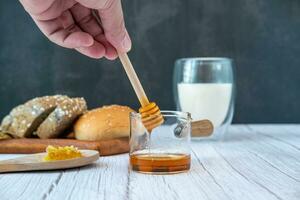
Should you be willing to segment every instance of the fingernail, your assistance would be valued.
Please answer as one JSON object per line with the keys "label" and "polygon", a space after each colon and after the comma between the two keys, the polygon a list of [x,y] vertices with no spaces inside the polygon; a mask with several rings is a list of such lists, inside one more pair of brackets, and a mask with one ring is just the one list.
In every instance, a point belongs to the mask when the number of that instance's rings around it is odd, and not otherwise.
{"label": "fingernail", "polygon": [[122,42],[122,46],[124,50],[129,51],[131,48],[131,41],[129,36],[127,32],[126,33],[126,34]]}

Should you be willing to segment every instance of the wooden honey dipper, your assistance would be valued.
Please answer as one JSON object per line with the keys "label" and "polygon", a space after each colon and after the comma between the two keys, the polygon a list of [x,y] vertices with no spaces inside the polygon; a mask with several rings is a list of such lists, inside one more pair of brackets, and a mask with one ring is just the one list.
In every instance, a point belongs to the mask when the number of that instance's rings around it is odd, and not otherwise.
{"label": "wooden honey dipper", "polygon": [[[162,124],[164,121],[159,108],[154,102],[149,102],[149,101],[139,80],[134,69],[128,56],[127,53],[124,53],[118,52],[118,55],[124,68],[133,88],[138,98],[141,105],[141,107],[139,110],[140,115],[141,113],[142,121],[146,129],[151,133],[152,129]],[[95,18],[97,22],[97,23],[101,25],[101,21],[98,15],[98,14],[93,11],[92,12],[92,13]]]}
{"label": "wooden honey dipper", "polygon": [[128,53],[121,53],[119,52],[118,54],[121,62],[129,79],[134,90],[138,98],[141,105],[141,107],[139,110],[140,115],[141,113],[142,121],[146,129],[150,132],[156,127],[160,126],[164,121],[163,117],[158,106],[153,102],[149,102],[149,101],[139,80],[135,71],[127,54]]}

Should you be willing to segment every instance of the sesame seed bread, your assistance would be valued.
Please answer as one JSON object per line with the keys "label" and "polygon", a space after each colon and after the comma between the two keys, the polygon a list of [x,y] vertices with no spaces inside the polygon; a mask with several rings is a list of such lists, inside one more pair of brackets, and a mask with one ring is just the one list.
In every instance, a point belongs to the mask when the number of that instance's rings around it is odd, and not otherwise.
{"label": "sesame seed bread", "polygon": [[[70,97],[62,95],[56,95],[54,96],[47,96],[35,98],[30,100],[25,103],[14,108],[2,121],[1,126],[1,130],[6,132],[17,138],[30,137],[34,135],[36,130],[38,129],[40,125],[44,124],[44,123],[48,118],[59,106],[64,104],[63,101],[70,101]],[[49,129],[49,135],[54,134]],[[85,106],[86,111],[86,105],[84,100],[80,100],[83,101]],[[58,135],[57,131],[55,131],[55,135]],[[61,126],[58,123],[57,126]],[[62,128],[58,129],[62,131]],[[78,115],[74,116],[77,117]],[[45,131],[45,129],[42,130]]]}
{"label": "sesame seed bread", "polygon": [[58,104],[54,111],[52,111],[50,115],[44,120],[38,128],[36,132],[36,133],[39,137],[44,139],[47,138],[54,138],[60,135],[65,129],[69,127],[78,116],[84,113],[87,109],[86,103],[84,99],[82,98],[69,98],[67,99],[63,99],[62,101],[58,102]]}
{"label": "sesame seed bread", "polygon": [[130,123],[129,116],[130,112],[134,112],[135,111],[126,106],[114,105],[109,106],[104,106],[101,108],[94,109],[86,113],[79,118],[76,122],[74,126],[75,138],[81,140],[105,140],[118,138],[123,137],[128,137],[130,130]]}
{"label": "sesame seed bread", "polygon": [[1,129],[9,133],[17,138],[30,137],[44,119],[56,108],[56,104],[54,103],[54,99],[47,96],[46,97],[42,97],[31,99],[33,100],[28,101],[24,104],[18,106],[11,110],[11,112],[2,120]]}

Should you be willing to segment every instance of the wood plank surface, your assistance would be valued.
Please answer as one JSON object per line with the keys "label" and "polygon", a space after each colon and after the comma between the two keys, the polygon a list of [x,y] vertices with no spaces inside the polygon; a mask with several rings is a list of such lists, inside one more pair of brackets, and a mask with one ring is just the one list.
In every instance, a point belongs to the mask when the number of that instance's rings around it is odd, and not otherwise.
{"label": "wood plank surface", "polygon": [[[205,140],[193,141],[191,145],[192,155],[192,163],[191,170],[187,173],[172,175],[146,175],[133,172],[128,169],[128,155],[125,154],[100,158],[94,165],[75,169],[44,172],[16,173],[0,175],[0,194],[1,200],[20,199],[102,199],[118,199],[122,200],[157,199],[212,200],[287,200],[300,200],[300,125],[233,125],[229,130],[223,142]],[[0,159],[8,159],[17,155],[0,155]]]}

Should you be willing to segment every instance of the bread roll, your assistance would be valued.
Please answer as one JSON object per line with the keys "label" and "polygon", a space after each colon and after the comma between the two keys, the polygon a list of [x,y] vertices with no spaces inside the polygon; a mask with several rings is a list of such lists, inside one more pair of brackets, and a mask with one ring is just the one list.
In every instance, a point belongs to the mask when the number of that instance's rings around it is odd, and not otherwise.
{"label": "bread roll", "polygon": [[81,116],[77,121],[74,126],[75,138],[79,140],[103,140],[112,139],[129,136],[130,128],[130,124],[129,113],[135,111],[130,108],[126,106],[114,105],[109,106],[103,106],[102,108],[98,108],[90,111]]}

